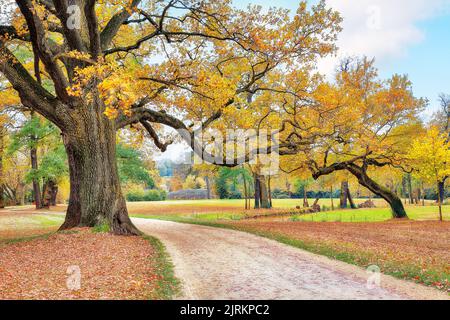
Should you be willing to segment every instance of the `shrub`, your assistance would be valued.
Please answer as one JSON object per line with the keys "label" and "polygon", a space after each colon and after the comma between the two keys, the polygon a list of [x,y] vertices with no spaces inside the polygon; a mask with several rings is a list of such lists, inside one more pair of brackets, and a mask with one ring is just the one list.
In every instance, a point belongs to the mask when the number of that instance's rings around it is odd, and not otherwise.
{"label": "shrub", "polygon": [[166,200],[167,196],[167,193],[163,190],[151,189],[153,190],[142,191],[144,190],[138,190],[130,191],[126,196],[127,201],[133,202],[152,201],[161,201]]}
{"label": "shrub", "polygon": [[228,199],[242,199],[242,194],[241,192],[236,190],[237,191],[230,191],[228,195]]}
{"label": "shrub", "polygon": [[161,201],[167,200],[167,196],[168,196],[166,191],[164,190],[159,190],[160,194]]}
{"label": "shrub", "polygon": [[143,198],[144,201],[161,201],[161,196],[159,191],[157,190],[148,190],[145,194]]}
{"label": "shrub", "polygon": [[220,198],[221,199],[228,199],[229,197],[229,193],[227,184],[227,180],[226,175],[225,175],[223,170],[221,170],[219,171],[219,175],[215,180],[215,185],[216,191]]}
{"label": "shrub", "polygon": [[277,188],[272,193],[272,198],[277,199],[288,199],[290,198],[290,194],[286,191],[281,190]]}
{"label": "shrub", "polygon": [[144,195],[144,191],[142,190],[134,190],[127,193],[126,197],[127,201],[134,202],[143,201]]}

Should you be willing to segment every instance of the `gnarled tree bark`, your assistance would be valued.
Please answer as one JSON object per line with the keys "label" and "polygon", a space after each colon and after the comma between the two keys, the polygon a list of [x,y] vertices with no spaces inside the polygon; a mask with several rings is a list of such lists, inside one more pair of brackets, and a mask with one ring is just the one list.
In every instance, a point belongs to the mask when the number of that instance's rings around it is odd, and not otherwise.
{"label": "gnarled tree bark", "polygon": [[56,198],[58,190],[58,187],[56,182],[52,180],[49,180],[44,183],[44,185],[42,193],[42,207],[48,208],[52,206],[56,206]]}
{"label": "gnarled tree bark", "polygon": [[0,208],[5,208],[5,195],[4,197],[5,185],[3,171],[3,161],[5,133],[5,127],[2,125],[0,125]]}
{"label": "gnarled tree bark", "polygon": [[255,209],[270,209],[271,207],[268,190],[266,182],[266,179],[264,175],[257,174],[256,173],[254,177],[255,185]]}
{"label": "gnarled tree bark", "polygon": [[68,156],[71,189],[68,208],[65,221],[60,230],[82,226],[91,227],[107,224],[114,234],[125,235],[136,235],[140,233],[131,221],[128,215],[125,199],[121,191],[119,176],[116,161],[116,141],[115,136],[116,132],[114,121],[108,119],[96,108],[80,108],[77,113],[73,115],[76,125],[62,132],[63,140]]}
{"label": "gnarled tree bark", "polygon": [[[225,25],[217,23],[218,28],[204,32],[204,23],[217,15],[201,2],[180,6],[178,1],[163,1],[157,6],[162,8],[148,13],[137,7],[144,1],[138,0],[129,1],[106,22],[99,23],[96,12],[97,1],[83,0],[40,1],[47,12],[52,13],[58,32],[62,35],[63,44],[57,44],[48,36],[49,24],[35,7],[36,1],[28,0],[15,1],[27,25],[27,33],[20,36],[13,26],[0,26],[0,71],[19,94],[22,104],[30,110],[34,110],[60,128],[68,156],[71,187],[69,205],[65,222],[61,228],[66,229],[81,226],[93,226],[106,223],[115,234],[139,234],[128,217],[124,198],[121,192],[115,156],[115,130],[133,124],[140,124],[147,130],[157,147],[164,151],[168,144],[161,142],[152,125],[158,123],[176,129],[183,129],[182,138],[188,141],[195,136],[194,131],[186,127],[183,117],[177,118],[169,115],[164,110],[158,111],[146,108],[158,94],[170,87],[187,89],[191,94],[195,92],[183,85],[184,77],[169,79],[164,75],[160,79],[141,77],[140,81],[147,80],[161,85],[154,96],[140,97],[129,116],[120,117],[115,121],[109,120],[104,114],[105,108],[96,89],[99,80],[96,76],[84,90],[89,91],[89,95],[74,96],[66,89],[76,82],[75,69],[97,64],[98,59],[117,53],[132,53],[145,42],[153,40],[180,43],[192,38],[232,42],[247,53],[254,55],[253,74],[249,79],[244,76],[234,95],[254,94],[260,89],[256,84],[277,66],[285,64],[288,55],[299,59],[299,49],[311,57],[310,49],[314,49],[316,41],[324,31],[335,33],[334,28],[323,26],[312,32],[307,27],[299,38],[304,39],[293,45],[291,53],[283,51],[280,58],[254,51],[248,37],[237,32],[229,32]],[[113,40],[123,25],[131,22],[130,17],[138,12],[146,18],[142,22],[151,24],[151,31],[138,40],[132,39],[131,43],[116,46]],[[8,46],[10,37],[32,44],[37,69],[34,78],[15,56]],[[80,22],[77,28],[70,27],[68,10],[69,5],[76,5],[81,9]],[[232,98],[217,107],[217,111],[202,123],[204,128],[222,116],[222,109],[233,104],[236,100]],[[53,83],[51,90],[40,83],[39,60],[45,68],[47,77]],[[193,139],[190,147],[205,158],[212,159],[211,154],[205,155],[205,148]],[[231,167],[250,161],[253,153],[249,153],[232,164],[225,164]],[[266,182],[259,184],[259,192],[265,206],[267,195]],[[71,56],[73,52],[82,53],[82,58]],[[173,29],[172,20],[180,24],[179,28]],[[308,25],[318,27],[312,20]],[[264,70],[257,71],[264,65]],[[309,45],[310,38],[314,44]],[[334,15],[330,21],[335,21]]]}
{"label": "gnarled tree bark", "polygon": [[445,180],[443,181],[438,183],[438,198],[442,201],[440,202],[444,202],[446,196],[445,187]]}
{"label": "gnarled tree bark", "polygon": [[[42,207],[42,200],[40,187],[39,183],[37,179],[33,178],[32,184],[33,186],[33,193],[35,204],[35,208],[37,209],[41,209]],[[30,154],[31,166],[32,170],[38,170],[37,147],[32,147],[30,150]]]}
{"label": "gnarled tree bark", "polygon": [[254,208],[256,209],[260,209],[260,198],[261,194],[260,189],[260,184],[258,176],[255,173],[254,175],[254,203],[255,201]]}
{"label": "gnarled tree bark", "polygon": [[346,209],[347,207],[347,194],[348,182],[344,181],[341,182],[340,199],[340,208],[342,209]]}
{"label": "gnarled tree bark", "polygon": [[359,158],[344,162],[336,163],[327,167],[321,168],[310,166],[313,176],[316,180],[322,176],[338,171],[346,170],[356,177],[359,183],[375,194],[387,201],[391,208],[394,218],[408,218],[401,199],[393,192],[377,183],[377,182],[369,177],[367,173],[366,162],[361,167],[355,164],[356,161],[366,161],[365,157],[357,157]]}
{"label": "gnarled tree bark", "polygon": [[383,187],[375,181],[368,176],[365,170],[355,165],[350,165],[347,170],[352,173],[358,180],[360,184],[368,189],[388,202],[391,207],[394,218],[408,218],[402,202],[400,198],[396,194],[392,192],[388,189]]}

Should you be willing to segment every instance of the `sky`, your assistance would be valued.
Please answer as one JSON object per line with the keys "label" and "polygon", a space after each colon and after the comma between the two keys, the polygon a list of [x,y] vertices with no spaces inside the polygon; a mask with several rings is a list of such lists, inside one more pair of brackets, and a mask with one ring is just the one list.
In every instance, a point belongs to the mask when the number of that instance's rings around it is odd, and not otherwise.
{"label": "sky", "polygon": [[[439,106],[438,97],[440,93],[450,93],[450,33],[450,0],[326,0],[329,6],[339,11],[344,19],[343,28],[338,41],[339,50],[337,56],[319,62],[319,71],[331,75],[339,59],[346,56],[364,55],[375,58],[378,69],[381,77],[388,78],[395,73],[408,75],[413,83],[413,89],[416,96],[430,99],[430,105],[423,115],[428,118]],[[234,4],[238,7],[244,8],[251,4],[261,5],[265,8],[272,6],[283,7],[295,11],[299,4],[298,0],[234,0]],[[318,1],[308,1],[312,4]]]}

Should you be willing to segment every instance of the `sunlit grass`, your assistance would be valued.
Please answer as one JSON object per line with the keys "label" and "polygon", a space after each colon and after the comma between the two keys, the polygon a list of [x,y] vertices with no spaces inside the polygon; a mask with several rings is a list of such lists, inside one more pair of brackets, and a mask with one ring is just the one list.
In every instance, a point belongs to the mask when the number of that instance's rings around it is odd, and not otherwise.
{"label": "sunlit grass", "polygon": [[[182,210],[188,213],[204,212],[209,210],[214,211],[218,211],[228,209],[235,209],[244,210],[245,204],[244,199],[234,200],[211,199],[213,200],[175,200],[155,202],[136,202],[128,203],[129,212],[138,213],[143,210],[154,212],[161,211],[165,211],[165,213],[175,212]],[[292,209],[303,205],[303,199],[273,199],[273,205],[275,209]],[[319,205],[331,208],[331,199],[320,199]],[[385,201],[381,199],[375,199],[374,201],[377,206],[382,207],[387,205]],[[354,201],[358,204],[368,200],[366,199],[358,199]],[[337,206],[339,202],[339,199],[334,199],[334,205]],[[308,200],[311,205],[314,203],[315,199],[310,199]]]}
{"label": "sunlit grass", "polygon": [[24,215],[20,214],[14,215],[0,216],[0,230],[24,229],[31,228],[54,227],[61,225],[64,220],[63,216],[54,215],[38,214],[31,215],[31,214]]}
{"label": "sunlit grass", "polygon": [[[390,209],[383,200],[377,199],[374,201],[378,208],[353,210],[351,209],[328,211],[312,214],[300,214],[296,207],[302,204],[303,199],[273,199],[274,208],[271,210],[244,210],[244,200],[215,200],[195,200],[152,202],[130,203],[128,205],[131,215],[137,217],[150,217],[162,219],[169,217],[181,217],[194,220],[210,221],[231,220],[240,220],[251,217],[255,215],[265,215],[282,214],[291,215],[293,220],[297,221],[318,222],[379,222],[392,219],[392,214]],[[425,206],[416,206],[406,205],[405,208],[410,219],[417,220],[438,220],[438,207],[428,200]],[[331,199],[320,199],[319,204],[329,210],[331,207]],[[444,220],[450,220],[450,206],[443,206]],[[366,201],[365,199],[358,199],[354,202],[359,203]],[[333,201],[336,207],[339,202],[337,198]],[[311,205],[314,201],[313,199],[309,199]]]}
{"label": "sunlit grass", "polygon": [[[372,209],[343,210],[324,212],[312,214],[295,216],[291,219],[295,221],[314,222],[379,222],[392,219],[392,213],[390,208],[376,208]],[[415,220],[439,220],[438,206],[407,206],[406,210],[409,218]],[[443,206],[443,214],[444,220],[450,220],[450,206]]]}
{"label": "sunlit grass", "polygon": [[56,231],[63,222],[64,220],[64,215],[47,214],[43,213],[35,214],[12,213],[14,214],[0,215],[0,242],[7,239],[26,238],[32,237]]}

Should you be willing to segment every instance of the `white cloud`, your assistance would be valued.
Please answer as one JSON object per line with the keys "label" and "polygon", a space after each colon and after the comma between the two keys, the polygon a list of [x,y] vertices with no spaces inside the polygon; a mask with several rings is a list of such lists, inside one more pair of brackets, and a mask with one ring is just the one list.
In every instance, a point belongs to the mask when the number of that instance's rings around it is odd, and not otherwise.
{"label": "white cloud", "polygon": [[340,49],[336,58],[330,57],[320,62],[318,70],[329,75],[334,69],[336,64],[341,57],[356,55],[366,55],[370,57],[375,57],[379,62],[391,58],[398,58],[406,55],[409,47],[424,40],[426,34],[416,26],[418,22],[431,18],[444,10],[448,10],[450,6],[450,0],[369,0],[327,0],[328,5],[341,13],[344,19],[342,32],[339,37],[338,44]]}

